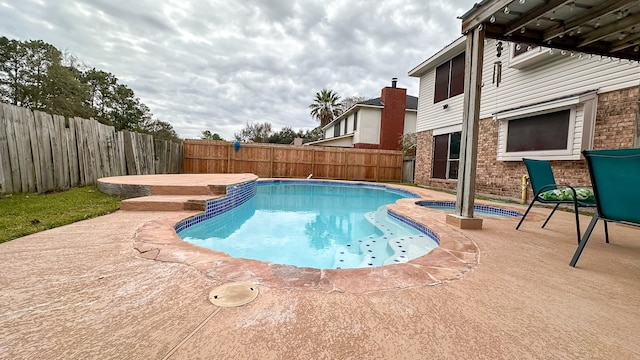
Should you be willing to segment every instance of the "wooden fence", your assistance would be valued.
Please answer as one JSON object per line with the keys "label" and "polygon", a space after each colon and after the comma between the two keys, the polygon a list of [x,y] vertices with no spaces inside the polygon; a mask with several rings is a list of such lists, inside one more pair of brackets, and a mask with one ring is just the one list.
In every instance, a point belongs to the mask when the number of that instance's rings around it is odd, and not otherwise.
{"label": "wooden fence", "polygon": [[277,178],[281,177],[294,178],[305,178],[312,174],[313,178],[324,179],[336,179],[374,181],[394,181],[398,182],[402,180],[403,156],[401,151],[344,148],[309,146],[296,146],[269,144],[242,143],[239,149],[235,151],[233,143],[221,141],[191,140],[184,140],[185,167],[185,173],[252,173],[260,177]]}
{"label": "wooden fence", "polygon": [[125,131],[116,132],[114,128],[100,123],[92,119],[70,118],[54,115],[6,104],[0,104],[0,193],[13,192],[43,192],[75,186],[95,184],[98,178],[110,176],[164,173],[183,173],[183,145],[164,141],[154,140],[153,136]]}

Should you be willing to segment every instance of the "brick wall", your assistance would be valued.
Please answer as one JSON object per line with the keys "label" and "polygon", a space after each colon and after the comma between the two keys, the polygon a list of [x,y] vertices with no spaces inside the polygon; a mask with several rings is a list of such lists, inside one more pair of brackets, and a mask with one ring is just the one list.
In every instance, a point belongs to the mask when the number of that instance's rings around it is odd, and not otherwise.
{"label": "brick wall", "polygon": [[406,104],[406,89],[402,88],[397,88],[394,83],[392,87],[386,87],[381,90],[381,100],[384,106],[381,112],[380,135],[380,144],[379,149],[394,150],[402,150],[402,146],[399,142],[400,135],[402,136],[404,129],[404,123]]}
{"label": "brick wall", "polygon": [[420,185],[442,189],[446,189],[455,190],[457,187],[457,180],[433,179],[431,178],[432,170],[433,138],[432,131],[425,131],[417,133],[417,148],[414,181],[415,183]]}
{"label": "brick wall", "polygon": [[[490,118],[480,120],[476,184],[477,194],[488,194],[519,199],[521,190],[522,176],[528,174],[522,162],[506,161],[497,161],[498,123]],[[638,112],[639,96],[639,88],[637,87],[598,95],[597,115],[594,133],[594,149],[633,147],[636,134],[636,117]],[[420,185],[444,189],[456,189],[458,181],[454,180],[431,179],[433,144],[432,131],[418,132],[418,150],[416,159],[415,182]],[[558,183],[577,185],[591,185],[585,160],[577,161],[552,161],[551,165]],[[532,197],[530,186],[528,198]]]}

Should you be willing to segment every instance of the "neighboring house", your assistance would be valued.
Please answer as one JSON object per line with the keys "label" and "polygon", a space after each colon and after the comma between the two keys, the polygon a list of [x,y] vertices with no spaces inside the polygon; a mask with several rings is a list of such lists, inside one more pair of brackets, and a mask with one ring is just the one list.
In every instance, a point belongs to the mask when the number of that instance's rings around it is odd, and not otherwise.
{"label": "neighboring house", "polygon": [[[519,197],[523,175],[527,172],[521,161],[522,157],[553,160],[552,165],[558,181],[562,183],[588,185],[590,181],[581,153],[583,149],[632,147],[638,145],[640,68],[636,62],[607,58],[487,39],[485,44],[480,112],[476,188],[477,192],[512,197]],[[461,135],[464,91],[465,37],[455,41],[410,71],[408,75],[420,78],[418,116],[416,128],[418,141],[415,182],[421,185],[452,189],[456,188]],[[498,46],[503,49],[498,57]]]}
{"label": "neighboring house", "polygon": [[393,78],[391,87],[384,87],[381,92],[381,97],[368,100],[356,104],[321,129],[324,133],[323,139],[304,145],[310,145],[394,150],[401,150],[400,138],[404,134],[415,132],[417,114],[418,98],[406,94],[406,89],[397,87],[397,79]]}

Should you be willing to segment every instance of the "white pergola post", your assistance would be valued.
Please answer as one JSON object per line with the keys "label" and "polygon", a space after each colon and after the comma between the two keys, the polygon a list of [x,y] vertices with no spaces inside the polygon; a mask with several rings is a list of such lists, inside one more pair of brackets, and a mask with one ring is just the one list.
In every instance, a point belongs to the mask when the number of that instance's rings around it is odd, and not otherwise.
{"label": "white pergola post", "polygon": [[457,190],[456,213],[448,215],[447,222],[461,228],[478,229],[482,227],[482,219],[473,217],[476,177],[480,101],[482,81],[482,72],[485,36],[483,26],[479,25],[467,33],[466,39],[464,96],[463,121],[462,125],[461,142]]}

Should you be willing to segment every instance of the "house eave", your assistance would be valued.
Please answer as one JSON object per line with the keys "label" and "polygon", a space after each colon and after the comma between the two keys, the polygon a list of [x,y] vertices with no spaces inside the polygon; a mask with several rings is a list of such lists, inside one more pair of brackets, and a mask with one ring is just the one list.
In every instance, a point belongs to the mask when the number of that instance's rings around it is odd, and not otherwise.
{"label": "house eave", "polygon": [[408,72],[408,75],[412,77],[420,77],[422,76],[431,69],[436,67],[446,61],[461,53],[465,50],[466,38],[463,36],[457,39],[429,58]]}
{"label": "house eave", "polygon": [[302,145],[314,145],[329,142],[343,139],[348,138],[353,138],[354,136],[354,134],[353,133],[349,133],[341,136],[333,137],[326,139],[317,140],[312,142],[309,142]]}

